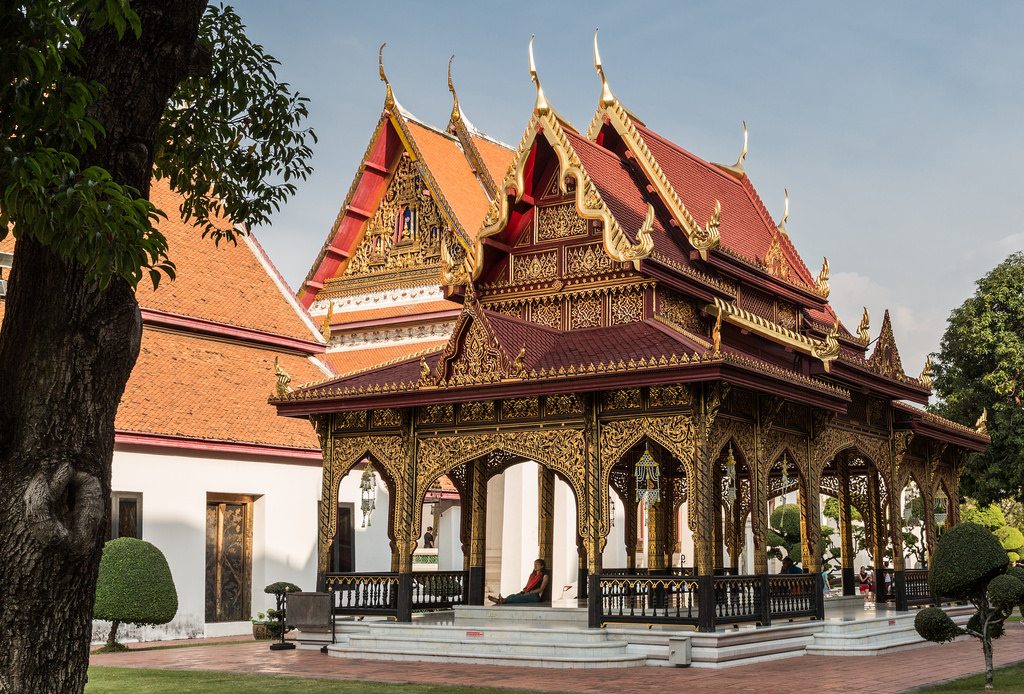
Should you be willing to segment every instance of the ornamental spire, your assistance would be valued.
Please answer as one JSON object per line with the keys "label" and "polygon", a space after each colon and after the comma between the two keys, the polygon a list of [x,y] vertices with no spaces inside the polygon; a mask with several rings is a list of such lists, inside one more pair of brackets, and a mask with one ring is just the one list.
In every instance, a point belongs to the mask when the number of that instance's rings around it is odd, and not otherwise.
{"label": "ornamental spire", "polygon": [[461,118],[461,110],[456,92],[453,83],[451,73],[451,65],[455,56],[452,54],[449,60],[448,67],[448,87],[453,96],[454,103],[450,119],[453,123],[458,122]]}
{"label": "ornamental spire", "polygon": [[535,85],[537,90],[537,96],[535,104],[534,111],[537,115],[544,115],[550,112],[551,108],[544,94],[536,68],[532,47],[535,35],[531,35],[528,49],[529,55],[529,68],[531,79]]}
{"label": "ornamental spire", "polygon": [[734,165],[714,164],[714,165],[738,179],[743,179],[746,175],[743,163],[745,159],[748,149],[748,132],[744,119],[743,124],[744,138],[742,150],[737,161]]}
{"label": "ornamental spire", "polygon": [[789,206],[788,189],[784,188],[785,199],[784,208],[784,213],[780,222],[777,226],[777,230],[784,236],[788,236],[786,228],[786,221],[788,220]]}
{"label": "ornamental spire", "polygon": [[385,83],[387,91],[386,94],[385,109],[392,109],[396,103],[392,89],[384,71],[382,57],[383,49],[386,45],[386,42],[381,44],[379,51],[379,72],[381,81]]}
{"label": "ornamental spire", "polygon": [[599,103],[602,107],[611,105],[615,103],[616,99],[614,95],[609,88],[603,68],[598,48],[597,37],[599,29],[596,27],[594,37],[594,55],[595,67],[601,79],[602,85],[601,97]]}

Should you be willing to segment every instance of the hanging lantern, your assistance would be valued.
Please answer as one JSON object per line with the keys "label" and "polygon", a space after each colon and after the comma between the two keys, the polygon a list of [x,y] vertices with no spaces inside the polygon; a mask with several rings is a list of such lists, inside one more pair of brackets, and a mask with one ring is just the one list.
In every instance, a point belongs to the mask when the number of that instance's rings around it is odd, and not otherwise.
{"label": "hanging lantern", "polygon": [[734,505],[737,497],[736,484],[736,462],[731,444],[730,443],[726,463],[726,467],[728,483],[727,492],[727,499],[730,506]]}
{"label": "hanging lantern", "polygon": [[782,495],[782,506],[786,506],[786,489],[789,483],[788,466],[788,461],[785,453],[783,453],[783,457],[781,462],[782,466],[782,473],[781,477],[783,494]]}
{"label": "hanging lantern", "polygon": [[613,497],[609,499],[610,505],[610,527],[615,528],[615,518],[617,509],[615,501]]}
{"label": "hanging lantern", "polygon": [[372,466],[372,462],[368,462],[363,472],[360,480],[361,500],[361,509],[363,516],[362,527],[368,527],[371,525],[370,520],[372,513],[375,509],[375,505],[377,488],[377,478]]}
{"label": "hanging lantern", "polygon": [[935,511],[934,515],[935,521],[938,526],[944,526],[948,515],[948,497],[942,488],[940,486],[935,495]]}
{"label": "hanging lantern", "polygon": [[647,448],[635,465],[636,493],[636,501],[642,501],[647,509],[661,500],[659,483],[660,477],[660,470],[657,462],[650,454]]}

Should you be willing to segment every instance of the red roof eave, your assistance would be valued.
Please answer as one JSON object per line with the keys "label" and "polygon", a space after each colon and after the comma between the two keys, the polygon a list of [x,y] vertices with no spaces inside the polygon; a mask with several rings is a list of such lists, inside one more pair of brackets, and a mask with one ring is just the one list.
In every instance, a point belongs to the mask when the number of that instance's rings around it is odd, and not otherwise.
{"label": "red roof eave", "polygon": [[183,330],[200,334],[229,338],[261,345],[297,351],[308,355],[325,353],[326,348],[325,344],[310,340],[305,340],[259,330],[226,324],[195,317],[142,307],[140,311],[145,325]]}
{"label": "red roof eave", "polygon": [[[858,385],[863,385],[897,400],[907,400],[924,405],[928,404],[931,391],[921,386],[897,381],[877,373],[863,366],[839,358],[830,362],[830,374],[837,379],[843,379]],[[816,362],[812,367],[812,372],[824,373],[824,367]]]}
{"label": "red roof eave", "polygon": [[293,447],[289,446],[228,441],[226,440],[165,435],[117,430],[115,434],[115,444],[147,446],[166,448],[182,449],[203,452],[279,457],[301,460],[306,460],[318,465],[322,463],[322,452],[318,449]]}

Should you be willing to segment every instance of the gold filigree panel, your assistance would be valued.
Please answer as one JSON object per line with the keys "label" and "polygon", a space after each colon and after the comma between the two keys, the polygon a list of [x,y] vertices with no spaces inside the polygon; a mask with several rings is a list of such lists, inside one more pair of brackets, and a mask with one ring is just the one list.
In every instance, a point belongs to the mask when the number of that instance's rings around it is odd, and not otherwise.
{"label": "gold filigree panel", "polygon": [[512,283],[524,283],[550,280],[558,277],[558,256],[556,250],[537,254],[513,255],[512,260]]}
{"label": "gold filigree panel", "polygon": [[537,238],[538,242],[564,239],[587,235],[587,223],[578,213],[573,203],[569,203],[536,208],[537,220]]}
{"label": "gold filigree panel", "polygon": [[502,419],[535,419],[539,417],[539,397],[529,397],[527,398],[519,398],[504,400],[502,403]]}
{"label": "gold filigree panel", "polygon": [[538,324],[557,329],[561,329],[562,316],[561,305],[557,300],[538,300],[531,303],[529,307],[529,320]]}
{"label": "gold filigree panel", "polygon": [[608,391],[602,393],[602,410],[607,411],[637,410],[641,408],[641,392],[639,388],[627,389]]}
{"label": "gold filigree panel", "polygon": [[495,409],[493,401],[484,401],[480,402],[471,402],[461,404],[459,409],[460,417],[460,421],[478,422],[483,421],[494,421],[495,417]]}
{"label": "gold filigree panel", "polygon": [[440,264],[442,235],[449,234],[438,206],[429,194],[412,158],[402,157],[380,205],[367,224],[363,239],[347,266],[344,275],[350,277]]}
{"label": "gold filigree panel", "polygon": [[487,335],[479,321],[473,320],[464,341],[462,352],[452,364],[451,381],[458,385],[472,384],[484,382],[500,378],[501,370],[501,360],[498,350],[490,344]]}
{"label": "gold filigree panel", "polygon": [[582,414],[582,408],[579,400],[574,394],[557,394],[547,396],[545,404],[545,410],[547,415],[557,416],[573,414]]}
{"label": "gold filigree panel", "polygon": [[589,244],[579,246],[567,247],[566,252],[566,275],[571,277],[597,274],[609,272],[615,270],[615,262],[604,250],[602,244]]}
{"label": "gold filigree panel", "polygon": [[335,423],[337,428],[346,430],[357,429],[366,429],[366,411],[350,411],[348,412],[341,412],[336,414]]}
{"label": "gold filigree panel", "polygon": [[662,289],[659,293],[659,305],[658,314],[665,320],[683,329],[695,334],[707,335],[707,330],[693,302],[674,292]]}
{"label": "gold filigree panel", "polygon": [[601,296],[579,296],[572,299],[570,304],[569,319],[570,329],[597,327],[602,326],[603,304]]}
{"label": "gold filigree panel", "polygon": [[451,404],[443,405],[430,405],[419,408],[419,423],[424,424],[442,424],[454,422],[454,406]]}
{"label": "gold filigree panel", "polygon": [[376,428],[389,428],[401,426],[401,411],[393,408],[387,408],[389,409],[375,410],[371,413],[371,427]]}
{"label": "gold filigree panel", "polygon": [[639,322],[644,319],[644,293],[640,291],[630,291],[616,294],[611,297],[610,311],[611,325],[617,325]]}
{"label": "gold filigree panel", "polygon": [[650,387],[649,396],[649,405],[653,408],[685,406],[690,406],[692,402],[691,394],[689,389],[682,385],[676,384],[668,385],[656,385]]}

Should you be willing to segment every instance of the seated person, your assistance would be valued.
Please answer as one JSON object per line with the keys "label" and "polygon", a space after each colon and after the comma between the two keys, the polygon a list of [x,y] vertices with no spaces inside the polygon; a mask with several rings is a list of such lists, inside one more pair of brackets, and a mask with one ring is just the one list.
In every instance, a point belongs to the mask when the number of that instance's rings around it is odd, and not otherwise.
{"label": "seated person", "polygon": [[537,559],[534,563],[534,569],[529,576],[526,586],[521,592],[505,597],[500,595],[496,597],[488,595],[488,599],[497,605],[509,603],[522,603],[539,602],[546,591],[549,583],[549,578],[545,570],[546,566],[543,559]]}
{"label": "seated person", "polygon": [[801,574],[804,572],[795,564],[794,564],[791,558],[787,556],[782,561],[782,567],[781,574]]}

